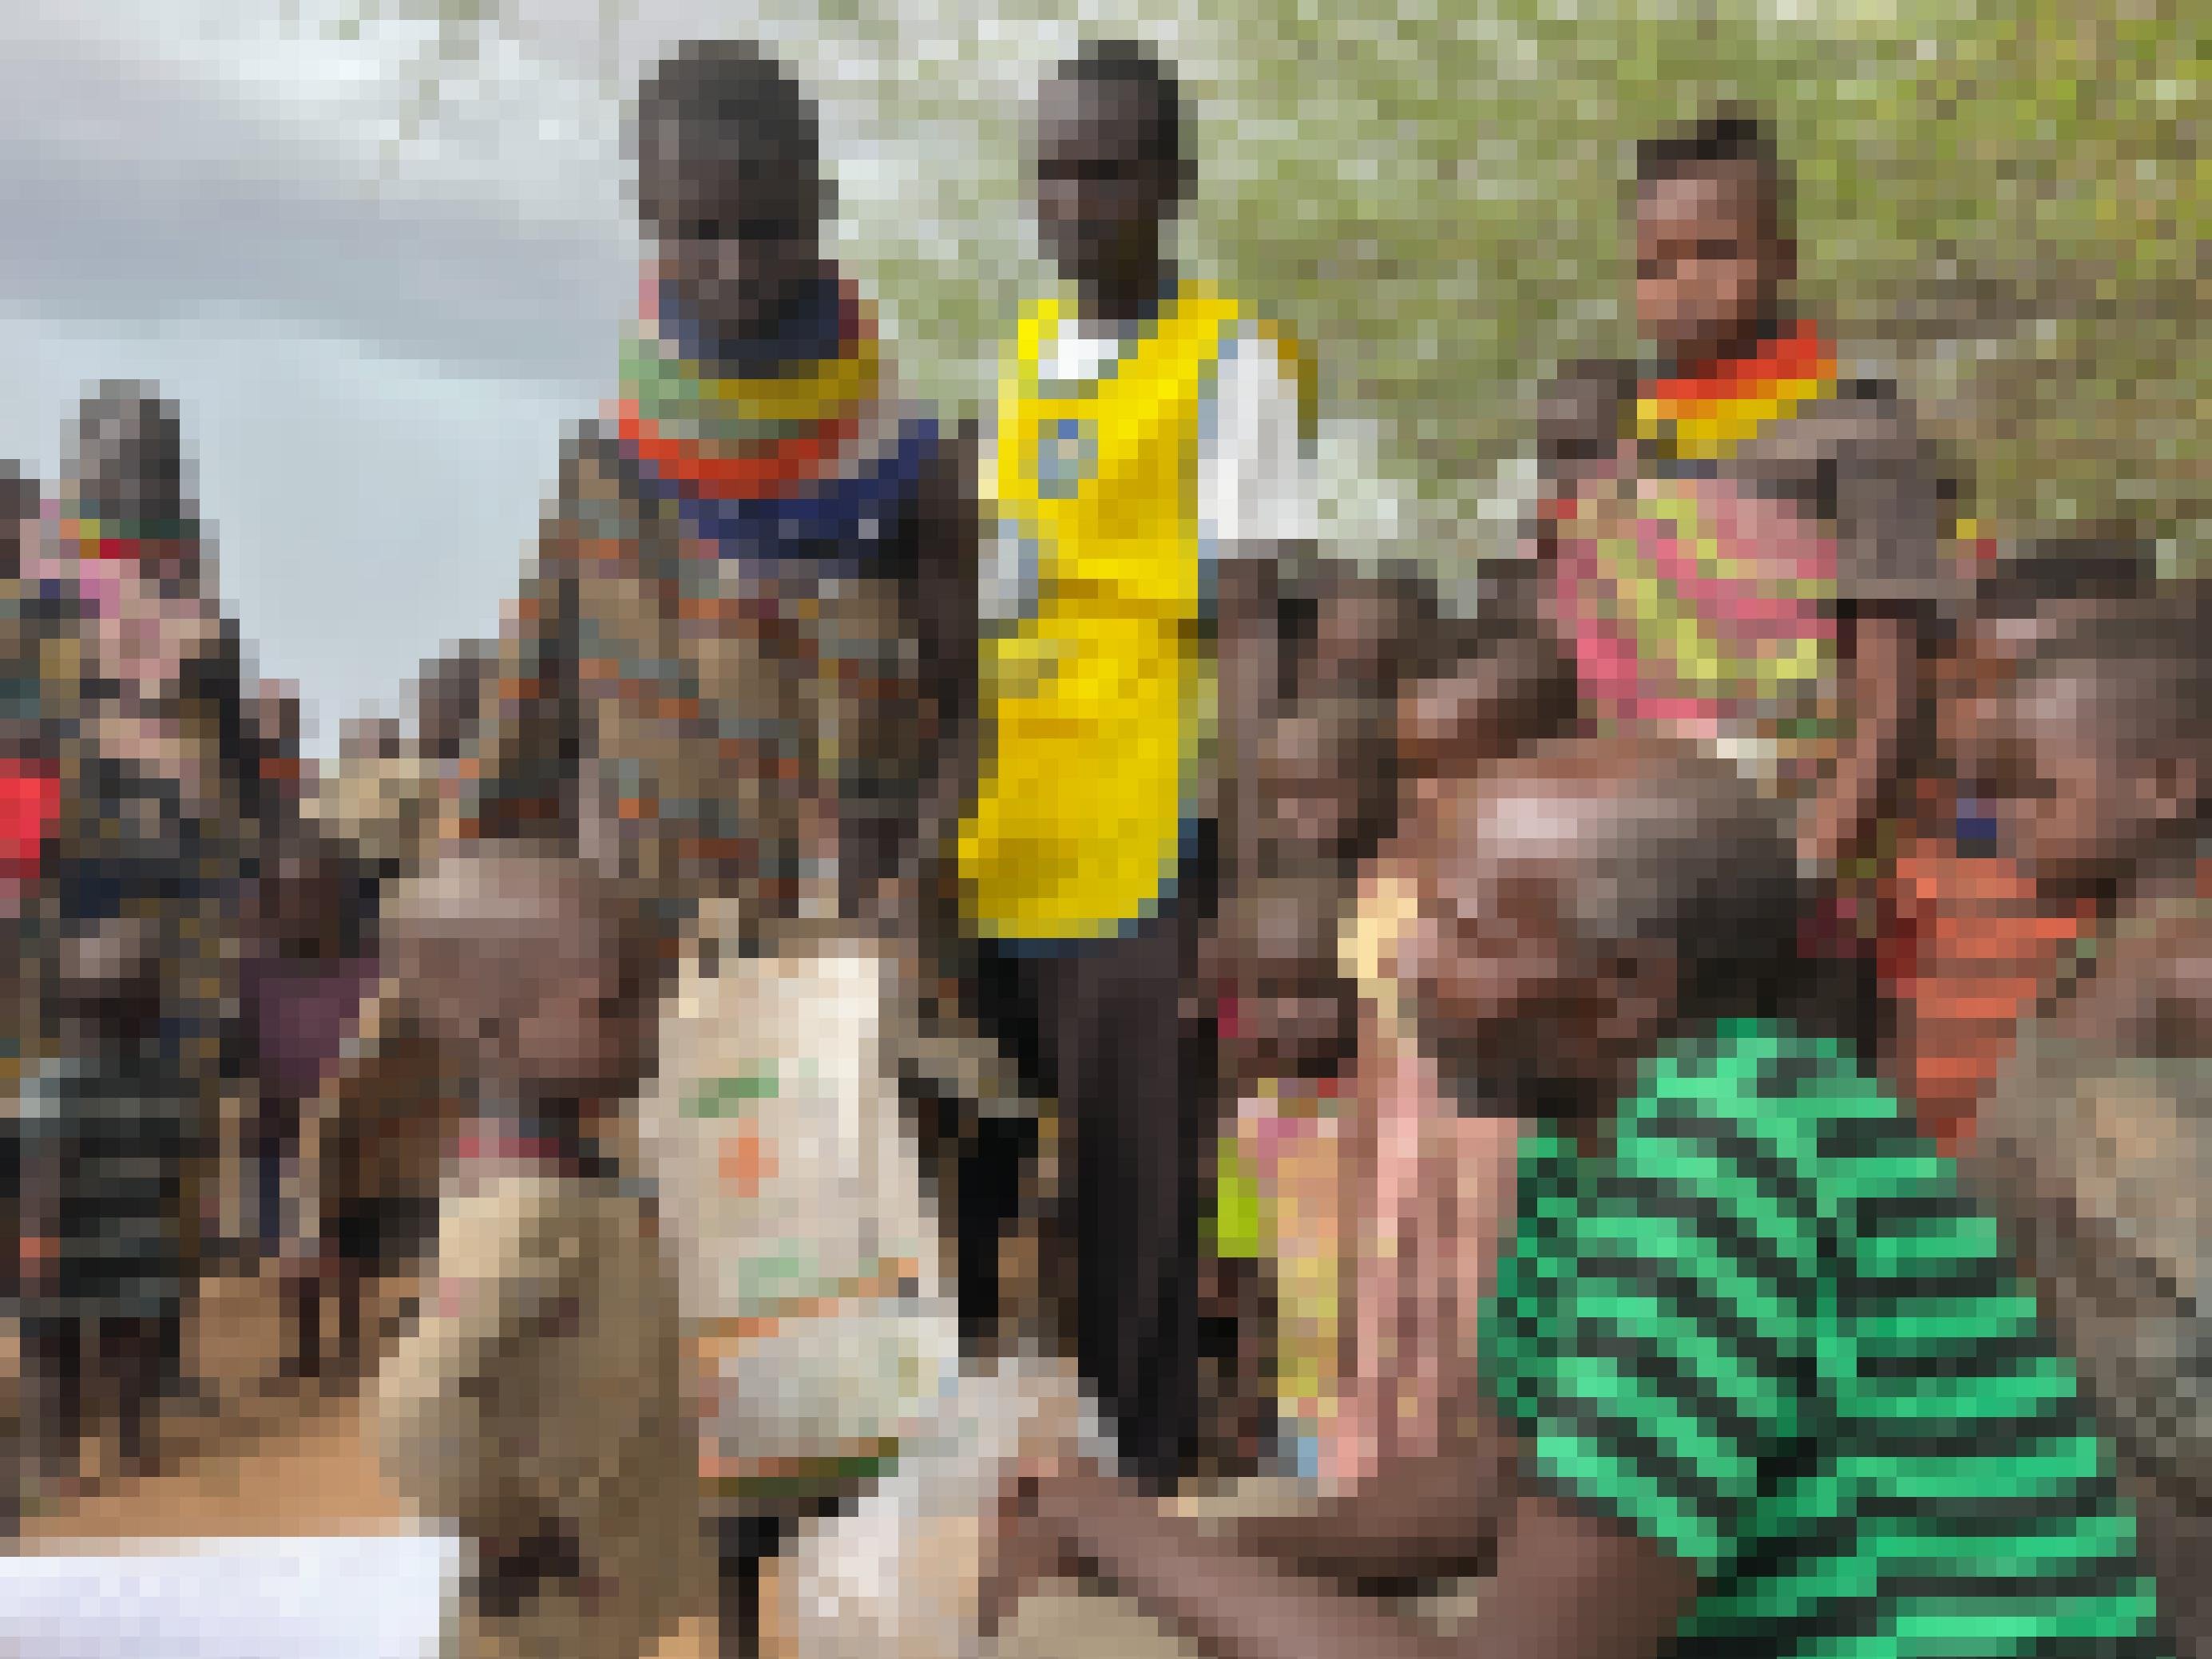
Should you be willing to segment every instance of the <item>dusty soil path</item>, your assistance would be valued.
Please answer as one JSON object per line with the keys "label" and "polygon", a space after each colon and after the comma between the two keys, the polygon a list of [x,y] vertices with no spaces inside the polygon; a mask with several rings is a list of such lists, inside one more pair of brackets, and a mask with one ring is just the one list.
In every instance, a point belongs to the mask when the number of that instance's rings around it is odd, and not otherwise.
{"label": "dusty soil path", "polygon": [[[214,1283],[205,1295],[191,1339],[199,1375],[214,1387],[225,1408],[210,1417],[173,1424],[163,1435],[163,1468],[143,1479],[96,1480],[73,1502],[25,1518],[11,1547],[23,1553],[105,1553],[137,1541],[196,1538],[371,1536],[410,1532],[420,1524],[380,1467],[357,1390],[323,1390],[276,1380],[283,1325],[273,1290],[243,1278]],[[714,1650],[711,1627],[701,1624],[679,1632],[653,1659],[707,1659]]]}

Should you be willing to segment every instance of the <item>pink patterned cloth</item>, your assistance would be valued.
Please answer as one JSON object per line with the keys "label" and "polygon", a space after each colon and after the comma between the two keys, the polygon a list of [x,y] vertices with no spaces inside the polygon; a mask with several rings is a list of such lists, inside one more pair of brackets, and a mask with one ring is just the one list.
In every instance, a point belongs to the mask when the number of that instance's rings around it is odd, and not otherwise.
{"label": "pink patterned cloth", "polygon": [[1580,684],[1595,707],[1619,723],[1668,728],[1696,742],[1749,741],[1763,746],[1783,771],[1800,770],[1831,737],[1833,718],[1837,545],[1817,521],[1786,502],[1764,498],[1724,477],[1630,475],[1626,455],[1616,475],[1589,487],[1565,509],[1555,571],[1560,617],[1576,651]]}
{"label": "pink patterned cloth", "polygon": [[[1362,951],[1363,1018],[1344,1175],[1350,1312],[1338,1410],[1326,1423],[1320,1464],[1327,1479],[1356,1482],[1401,1457],[1427,1457],[1440,1449],[1475,1375],[1480,1310],[1513,1218],[1518,1126],[1513,1120],[1462,1117],[1448,1098],[1434,1063],[1420,1051],[1396,1010],[1387,921]],[[1370,888],[1369,915],[1394,902],[1385,882]]]}

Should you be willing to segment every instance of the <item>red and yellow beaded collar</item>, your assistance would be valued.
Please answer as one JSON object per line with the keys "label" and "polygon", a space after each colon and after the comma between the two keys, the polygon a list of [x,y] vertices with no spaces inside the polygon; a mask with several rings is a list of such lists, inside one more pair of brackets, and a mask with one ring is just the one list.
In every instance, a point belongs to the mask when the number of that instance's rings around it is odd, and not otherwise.
{"label": "red and yellow beaded collar", "polygon": [[188,520],[125,521],[74,516],[65,508],[59,524],[63,537],[79,558],[93,561],[135,563],[151,566],[170,564],[189,556],[198,543],[198,527]]}
{"label": "red and yellow beaded collar", "polygon": [[1667,443],[1682,459],[1716,459],[1769,424],[1791,416],[1803,405],[1831,394],[1836,383],[1836,355],[1815,325],[1808,321],[1765,340],[1752,352],[1722,361],[1695,374],[1650,381],[1639,390],[1635,410],[1638,440]]}

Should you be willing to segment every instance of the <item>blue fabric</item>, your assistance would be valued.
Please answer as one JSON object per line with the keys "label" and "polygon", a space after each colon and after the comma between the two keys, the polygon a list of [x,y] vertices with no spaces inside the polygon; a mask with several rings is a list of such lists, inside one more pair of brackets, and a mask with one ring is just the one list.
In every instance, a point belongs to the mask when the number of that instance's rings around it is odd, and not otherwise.
{"label": "blue fabric", "polygon": [[1955,829],[1956,844],[1961,854],[1981,857],[1994,856],[1997,851],[1998,827],[1994,811],[1984,803],[1971,797],[1959,802]]}
{"label": "blue fabric", "polygon": [[[873,568],[883,551],[896,546],[897,527],[913,505],[924,463],[937,441],[936,422],[921,417],[905,425],[894,446],[869,470],[855,477],[813,483],[790,495],[750,500],[706,500],[659,475],[641,457],[630,456],[644,489],[652,499],[674,502],[690,533],[717,545],[723,559],[773,567],[799,562],[820,574],[860,574]],[[872,538],[865,529],[872,521]]]}

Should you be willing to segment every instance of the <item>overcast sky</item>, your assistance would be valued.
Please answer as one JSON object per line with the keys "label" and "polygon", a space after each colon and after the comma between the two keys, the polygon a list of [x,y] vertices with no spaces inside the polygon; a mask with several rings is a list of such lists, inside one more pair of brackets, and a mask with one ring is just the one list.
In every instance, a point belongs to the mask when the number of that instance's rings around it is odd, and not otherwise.
{"label": "overcast sky", "polygon": [[280,27],[277,3],[216,5],[193,0],[36,0],[0,8],[0,451],[53,478],[70,407],[100,376],[153,379],[178,400],[198,463],[203,507],[216,526],[223,586],[265,673],[298,683],[308,702],[314,748],[328,750],[340,720],[369,702],[392,705],[412,666],[447,639],[491,629],[526,548],[565,422],[588,413],[602,392],[632,284],[617,173],[604,143],[573,118],[563,133],[561,78],[539,76],[538,143],[477,144],[477,155],[395,155],[387,125],[404,84],[389,64],[396,46],[302,39]]}

